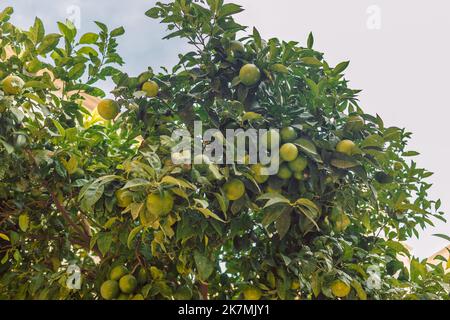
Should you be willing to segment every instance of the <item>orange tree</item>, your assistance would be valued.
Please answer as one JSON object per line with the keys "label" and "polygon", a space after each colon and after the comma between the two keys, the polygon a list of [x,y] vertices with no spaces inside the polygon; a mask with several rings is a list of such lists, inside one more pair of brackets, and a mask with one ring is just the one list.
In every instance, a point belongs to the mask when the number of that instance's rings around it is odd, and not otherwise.
{"label": "orange tree", "polygon": [[[244,36],[245,29],[232,18],[243,9],[238,5],[217,0],[200,1],[178,0],[152,8],[145,14],[166,24],[170,32],[165,38],[182,37],[191,45],[192,51],[181,55],[178,65],[155,74],[151,68],[134,77],[121,71],[116,38],[124,33],[123,27],[111,30],[97,21],[98,31],[79,36],[72,23],[58,23],[60,33],[46,34],[40,19],[26,32],[8,22],[13,9],[7,7],[0,15],[0,106],[0,297],[6,299],[360,299],[448,298],[448,282],[444,264],[433,266],[411,256],[402,243],[432,223],[431,218],[443,219],[440,202],[427,199],[429,173],[408,158],[418,153],[405,149],[410,133],[401,128],[385,126],[381,118],[364,113],[357,103],[357,90],[350,89],[342,75],[349,62],[331,67],[313,47],[314,37],[310,35],[305,46],[276,39],[263,40],[256,29]],[[192,131],[195,120],[202,120],[204,128],[231,129],[280,129],[270,133],[270,139],[281,139],[281,165],[277,175],[266,176],[262,165],[205,163],[177,165],[171,160],[172,131],[182,128]],[[96,83],[109,77],[114,81],[113,99],[102,100],[92,113],[83,106],[85,98],[106,96]],[[79,287],[71,285],[78,273],[67,272],[72,266],[79,268]]]}

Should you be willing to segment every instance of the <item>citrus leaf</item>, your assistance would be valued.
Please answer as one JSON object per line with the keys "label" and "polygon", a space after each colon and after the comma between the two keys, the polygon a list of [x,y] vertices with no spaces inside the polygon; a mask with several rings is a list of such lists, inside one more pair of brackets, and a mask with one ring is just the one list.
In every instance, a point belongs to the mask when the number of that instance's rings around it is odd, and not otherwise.
{"label": "citrus leaf", "polygon": [[201,281],[205,281],[209,278],[212,273],[214,269],[214,265],[212,261],[207,257],[198,251],[194,251],[194,258],[196,266],[198,271],[199,277]]}
{"label": "citrus leaf", "polygon": [[132,229],[128,236],[127,241],[127,246],[130,250],[131,249],[132,243],[137,234],[145,227],[142,225],[139,226]]}
{"label": "citrus leaf", "polygon": [[19,216],[19,226],[22,231],[25,232],[28,230],[29,226],[29,218],[28,214],[24,213]]}

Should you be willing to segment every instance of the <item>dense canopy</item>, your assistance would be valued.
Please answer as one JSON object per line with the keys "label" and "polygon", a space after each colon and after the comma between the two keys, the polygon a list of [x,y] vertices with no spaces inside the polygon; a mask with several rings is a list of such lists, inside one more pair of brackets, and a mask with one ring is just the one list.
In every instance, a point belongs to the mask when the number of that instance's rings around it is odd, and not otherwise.
{"label": "dense canopy", "polygon": [[[411,157],[418,154],[405,148],[411,134],[402,128],[386,126],[378,115],[365,114],[357,99],[358,90],[349,88],[343,74],[349,62],[330,67],[322,53],[315,50],[312,33],[304,44],[276,39],[263,40],[256,28],[250,33],[232,18],[243,8],[220,0],[195,1],[179,0],[158,4],[145,14],[167,25],[167,39],[181,37],[191,45],[192,51],[180,55],[179,64],[157,73],[150,68],[135,76],[122,72],[124,63],[118,53],[117,38],[125,33],[121,27],[112,30],[97,21],[98,31],[79,35],[71,22],[58,23],[59,33],[47,34],[39,17],[28,30],[20,30],[9,22],[12,7],[0,13],[0,220],[0,299],[423,299],[449,299],[449,279],[445,272],[448,262],[434,266],[411,256],[402,242],[418,234],[418,230],[432,224],[432,218],[443,219],[439,201],[427,199],[429,171],[418,167]],[[192,130],[194,121],[202,121],[204,129],[279,129],[281,165],[277,175],[264,175],[264,166],[244,162],[228,165],[211,163],[177,165],[171,160],[172,132],[180,128]],[[92,113],[83,104],[90,95],[104,99]],[[100,88],[99,81],[111,78],[116,86],[109,97]]]}

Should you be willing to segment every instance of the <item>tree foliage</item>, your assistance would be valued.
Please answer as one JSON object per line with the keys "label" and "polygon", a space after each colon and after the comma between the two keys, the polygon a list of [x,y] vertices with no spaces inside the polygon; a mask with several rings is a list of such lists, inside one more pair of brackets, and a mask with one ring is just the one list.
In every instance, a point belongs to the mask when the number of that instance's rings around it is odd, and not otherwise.
{"label": "tree foliage", "polygon": [[[386,126],[380,117],[364,113],[358,102],[358,91],[349,88],[343,74],[349,62],[330,66],[315,48],[312,33],[305,45],[273,39],[263,40],[256,28],[249,34],[232,17],[243,10],[238,5],[217,0],[200,1],[178,0],[157,5],[145,14],[167,25],[169,32],[165,39],[181,37],[191,45],[192,51],[180,55],[180,61],[172,68],[156,73],[150,68],[135,77],[120,71],[123,62],[117,51],[117,37],[125,33],[122,27],[112,30],[97,21],[98,31],[80,35],[70,22],[58,23],[59,33],[46,35],[42,21],[37,18],[28,31],[20,30],[8,21],[14,10],[7,8],[0,14],[0,79],[13,75],[25,81],[19,94],[8,94],[4,80],[0,96],[0,298],[8,299],[100,299],[102,283],[114,277],[110,273],[114,267],[122,266],[137,278],[137,288],[123,298],[168,299],[224,299],[247,298],[282,299],[405,299],[449,299],[449,280],[444,264],[436,266],[412,257],[402,243],[432,223],[433,217],[444,221],[439,202],[427,199],[430,172],[417,166],[411,157],[418,154],[406,148],[410,133],[404,129]],[[300,178],[281,179],[274,177],[260,183],[249,165],[176,165],[171,161],[172,131],[181,128],[192,130],[194,120],[202,120],[205,129],[293,128],[298,138],[293,142],[307,162]],[[120,115],[113,121],[102,120],[97,111],[87,111],[83,101],[91,96],[103,98],[105,94],[97,83],[110,77],[117,86],[111,93],[121,109]],[[241,84],[239,73],[244,64],[255,64],[260,71],[260,79],[255,85]],[[245,195],[236,200],[229,200],[224,186],[235,179],[245,183]],[[67,286],[69,264],[81,268],[82,284],[79,290]],[[343,140],[353,141],[355,146],[350,153],[336,152],[336,145]],[[150,81],[157,85],[158,96],[148,98],[141,85]]]}

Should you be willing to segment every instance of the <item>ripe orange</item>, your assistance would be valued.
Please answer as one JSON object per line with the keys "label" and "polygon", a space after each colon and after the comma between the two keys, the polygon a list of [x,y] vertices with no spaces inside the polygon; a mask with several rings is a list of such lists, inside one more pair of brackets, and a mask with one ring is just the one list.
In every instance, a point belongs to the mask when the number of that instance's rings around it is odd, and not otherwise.
{"label": "ripe orange", "polygon": [[296,159],[298,155],[298,150],[296,146],[294,144],[290,143],[285,143],[287,144],[283,144],[280,149],[280,156],[284,161],[288,161],[288,162],[292,161]]}
{"label": "ripe orange", "polygon": [[7,94],[12,95],[16,95],[20,93],[21,93],[22,90],[25,84],[23,80],[19,77],[17,76],[11,75],[7,77],[2,81],[2,85],[3,91]]}
{"label": "ripe orange", "polygon": [[159,85],[154,81],[146,81],[142,86],[142,91],[144,91],[146,93],[147,97],[153,97],[157,96],[159,89]]}
{"label": "ripe orange", "polygon": [[223,189],[227,198],[227,199],[232,201],[240,199],[245,193],[245,186],[243,182],[237,179],[232,179],[224,184]]}
{"label": "ripe orange", "polygon": [[354,153],[356,148],[356,146],[353,141],[349,140],[341,140],[336,146],[336,151],[347,155],[351,157]]}
{"label": "ripe orange", "polygon": [[252,86],[256,84],[260,79],[261,75],[261,73],[258,67],[253,64],[245,64],[240,70],[239,77],[242,83],[247,86]]}
{"label": "ripe orange", "polygon": [[174,203],[174,199],[170,192],[166,191],[161,192],[163,193],[154,193],[147,196],[146,203],[147,210],[152,214],[158,216],[163,216],[168,214],[173,209]]}
{"label": "ripe orange", "polygon": [[120,109],[119,105],[116,101],[109,99],[102,99],[97,106],[97,109],[98,113],[103,119],[108,120],[112,120],[117,117],[118,113],[119,115]]}

